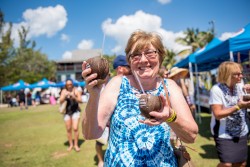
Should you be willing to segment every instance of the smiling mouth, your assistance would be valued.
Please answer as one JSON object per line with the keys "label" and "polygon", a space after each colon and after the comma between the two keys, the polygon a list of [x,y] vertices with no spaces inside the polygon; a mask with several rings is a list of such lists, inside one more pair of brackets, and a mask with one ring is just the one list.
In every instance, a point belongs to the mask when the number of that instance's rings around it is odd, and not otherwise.
{"label": "smiling mouth", "polygon": [[148,67],[139,67],[140,70],[144,70],[151,69],[151,66],[146,66]]}

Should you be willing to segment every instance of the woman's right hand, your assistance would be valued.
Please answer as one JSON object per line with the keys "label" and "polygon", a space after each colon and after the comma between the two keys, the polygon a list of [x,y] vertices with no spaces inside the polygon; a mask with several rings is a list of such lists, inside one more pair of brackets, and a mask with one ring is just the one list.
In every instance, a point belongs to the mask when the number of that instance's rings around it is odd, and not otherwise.
{"label": "woman's right hand", "polygon": [[88,64],[85,60],[82,65],[82,76],[84,79],[86,86],[87,89],[90,94],[93,92],[94,93],[96,91],[100,92],[102,87],[102,84],[98,85],[97,83],[98,83],[97,79],[96,81],[97,73],[91,74],[91,68],[87,68],[87,64]]}
{"label": "woman's right hand", "polygon": [[250,108],[250,100],[248,101],[243,101],[241,98],[237,104],[240,108]]}

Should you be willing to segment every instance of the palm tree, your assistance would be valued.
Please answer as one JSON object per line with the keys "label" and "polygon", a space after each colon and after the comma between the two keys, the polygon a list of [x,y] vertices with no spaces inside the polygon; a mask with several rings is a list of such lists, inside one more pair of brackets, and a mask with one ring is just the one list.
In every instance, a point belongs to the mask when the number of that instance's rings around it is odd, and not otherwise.
{"label": "palm tree", "polygon": [[214,28],[208,31],[199,31],[199,30],[197,27],[196,29],[192,28],[187,28],[187,30],[183,33],[187,35],[183,38],[177,38],[176,41],[177,42],[184,45],[189,46],[191,46],[191,51],[190,49],[182,50],[182,51],[177,54],[179,55],[188,55],[195,52],[197,49],[202,48],[213,39],[214,35]]}
{"label": "palm tree", "polygon": [[165,67],[167,68],[165,69],[170,69],[176,62],[175,57],[176,55],[177,54],[172,51],[174,50],[168,50],[167,48],[166,52],[167,54],[163,61],[162,65]]}

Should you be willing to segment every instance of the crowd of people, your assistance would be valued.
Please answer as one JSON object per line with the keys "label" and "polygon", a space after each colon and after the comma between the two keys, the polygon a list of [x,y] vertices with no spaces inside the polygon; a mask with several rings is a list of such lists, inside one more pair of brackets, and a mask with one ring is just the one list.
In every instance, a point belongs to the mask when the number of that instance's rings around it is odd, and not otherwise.
{"label": "crowd of people", "polygon": [[20,106],[20,110],[27,109],[29,108],[27,107],[32,105],[35,106],[40,104],[42,100],[41,95],[41,91],[30,91],[30,89],[26,88],[28,89],[22,89],[16,93],[12,93],[8,92],[6,95],[5,100],[8,105],[8,107],[15,107]]}
{"label": "crowd of people", "polygon": [[[99,84],[96,78],[97,74],[91,72],[91,68],[87,67],[87,63],[85,60],[82,65],[82,76],[86,84],[84,90],[74,87],[72,79],[67,79],[65,87],[61,91],[59,99],[60,105],[67,101],[66,112],[63,116],[69,145],[67,149],[69,152],[73,149],[77,152],[81,151],[78,140],[81,130],[85,140],[96,140],[95,148],[98,161],[98,167],[109,166],[177,166],[177,160],[174,154],[174,148],[179,145],[177,138],[186,143],[194,143],[198,133],[198,126],[195,120],[196,109],[195,100],[195,92],[193,84],[190,80],[190,75],[188,69],[174,67],[170,69],[166,69],[162,64],[166,51],[159,34],[139,30],[132,33],[127,43],[125,50],[126,56],[121,55],[117,56],[113,63],[116,75],[112,77],[108,76],[103,84]],[[250,84],[243,83],[243,71],[242,66],[238,63],[228,61],[221,64],[218,68],[218,73],[216,82],[210,91],[209,103],[211,111],[211,135],[213,136],[219,160],[218,167],[243,167],[247,166],[248,149],[247,145],[249,132],[249,121],[247,109],[250,109],[250,101],[243,97],[250,93]],[[146,117],[142,114],[141,105],[148,105],[141,99],[145,95],[159,96],[161,106],[158,110],[149,112],[150,117]],[[22,110],[25,106],[26,96],[23,89],[17,95],[15,100],[9,93],[6,98],[11,106],[19,105]],[[30,93],[29,97],[35,103],[40,95]],[[86,101],[86,106],[81,116],[79,104]],[[104,155],[103,145],[108,145]],[[79,129],[80,118],[82,118],[81,127],[80,131]]]}

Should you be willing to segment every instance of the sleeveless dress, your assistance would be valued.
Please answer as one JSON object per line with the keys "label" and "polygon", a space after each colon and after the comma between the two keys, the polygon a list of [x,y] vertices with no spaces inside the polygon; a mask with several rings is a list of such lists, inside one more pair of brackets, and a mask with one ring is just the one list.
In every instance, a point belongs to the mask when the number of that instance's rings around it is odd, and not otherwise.
{"label": "sleeveless dress", "polygon": [[[157,126],[149,126],[137,121],[146,119],[140,115],[139,101],[134,92],[135,88],[131,87],[127,78],[123,76],[119,94],[118,98],[118,102],[116,106],[110,121],[110,135],[104,161],[105,161],[104,166],[109,167],[123,167],[127,166],[132,167],[144,166],[153,167],[173,167],[177,166],[176,158],[175,157],[170,142],[170,128],[165,122]],[[164,89],[162,83],[158,88],[154,90],[146,91],[147,94],[155,92],[154,96],[155,95],[165,94]],[[167,80],[164,80],[166,86]]]}

